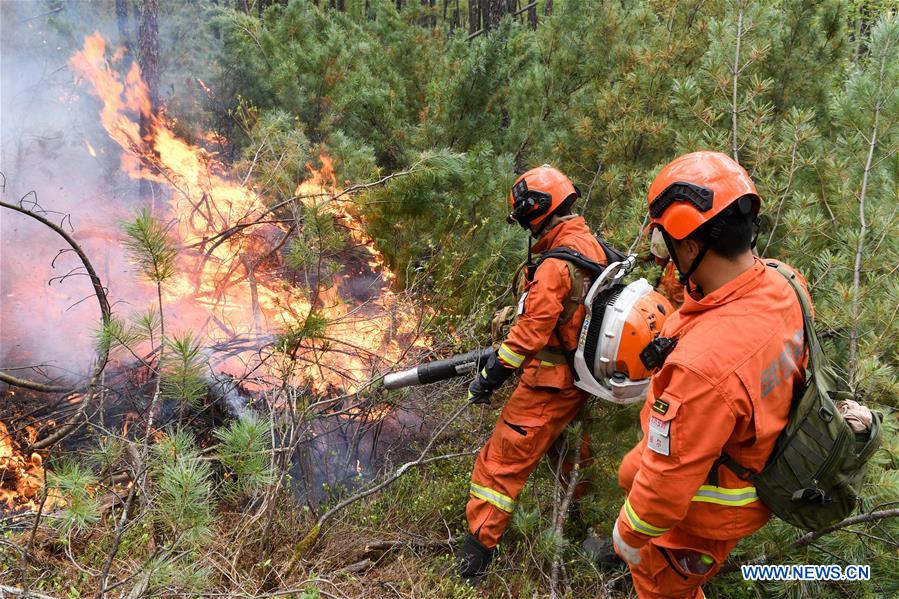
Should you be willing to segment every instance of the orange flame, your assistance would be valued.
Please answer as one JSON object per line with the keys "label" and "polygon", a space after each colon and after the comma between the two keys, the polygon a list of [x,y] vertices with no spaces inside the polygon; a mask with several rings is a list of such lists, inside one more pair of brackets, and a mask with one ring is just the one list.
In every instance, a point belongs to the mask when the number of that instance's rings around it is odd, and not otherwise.
{"label": "orange flame", "polygon": [[372,376],[374,365],[401,359],[403,344],[413,337],[418,320],[387,287],[395,277],[364,230],[364,223],[348,211],[345,203],[332,200],[338,193],[331,157],[320,155],[321,169],[306,165],[312,176],[297,187],[296,195],[308,206],[321,205],[350,231],[353,242],[369,252],[368,266],[381,277],[381,290],[376,300],[351,307],[340,295],[341,276],[337,275],[321,289],[303,290],[287,283],[277,275],[281,248],[291,232],[279,224],[250,225],[270,212],[258,193],[228,179],[227,169],[214,154],[176,137],[163,114],[154,112],[137,64],[132,64],[124,78],[113,66],[124,57],[120,52],[107,59],[105,40],[97,33],[86,38],[84,48],[70,59],[75,72],[91,83],[93,93],[102,101],[101,122],[111,138],[122,148],[121,167],[131,178],[153,181],[170,192],[165,212],[172,218],[172,231],[181,247],[177,274],[164,284],[168,320],[175,320],[178,326],[204,332],[211,342],[264,338],[267,331],[297,326],[306,320],[317,300],[329,322],[324,340],[309,340],[298,357],[306,364],[304,375],[312,379],[317,391],[326,391],[329,384],[350,392]]}
{"label": "orange flame", "polygon": [[[4,423],[0,420],[0,504],[5,504],[6,509],[37,509],[36,496],[45,483],[45,475],[42,456],[37,453],[33,453],[27,458],[19,451]],[[25,427],[29,442],[33,442],[36,437],[36,430],[31,427]]]}

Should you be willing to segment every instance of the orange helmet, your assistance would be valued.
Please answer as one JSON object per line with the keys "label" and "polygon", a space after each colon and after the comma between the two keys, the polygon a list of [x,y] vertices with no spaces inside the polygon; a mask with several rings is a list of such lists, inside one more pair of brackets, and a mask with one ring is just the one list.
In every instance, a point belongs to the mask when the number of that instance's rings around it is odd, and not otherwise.
{"label": "orange helmet", "polygon": [[740,198],[750,197],[752,211],[757,215],[760,207],[760,199],[753,183],[745,169],[724,153],[709,151],[699,151],[680,156],[662,169],[651,184],[648,196],[650,221],[649,228],[661,227],[665,233],[678,240],[684,239],[693,232]]}
{"label": "orange helmet", "polygon": [[516,222],[523,228],[538,227],[554,212],[568,200],[578,197],[579,193],[569,178],[560,171],[548,165],[544,165],[527,171],[517,179],[510,192],[510,205],[512,211],[507,219],[510,224]]}

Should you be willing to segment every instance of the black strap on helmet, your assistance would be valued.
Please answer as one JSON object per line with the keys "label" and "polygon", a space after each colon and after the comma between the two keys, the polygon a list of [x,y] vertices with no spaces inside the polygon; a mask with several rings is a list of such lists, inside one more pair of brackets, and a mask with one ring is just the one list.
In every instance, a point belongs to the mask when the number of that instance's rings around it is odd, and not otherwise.
{"label": "black strap on helmet", "polygon": [[706,187],[687,182],[677,181],[667,187],[654,198],[649,208],[650,216],[655,219],[659,218],[672,203],[679,201],[688,201],[701,212],[705,212],[711,209],[713,205],[714,191]]}

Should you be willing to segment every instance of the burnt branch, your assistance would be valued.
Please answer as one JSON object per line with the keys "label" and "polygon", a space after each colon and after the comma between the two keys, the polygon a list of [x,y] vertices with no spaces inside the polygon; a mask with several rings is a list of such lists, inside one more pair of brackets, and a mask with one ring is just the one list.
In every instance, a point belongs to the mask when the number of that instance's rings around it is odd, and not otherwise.
{"label": "burnt branch", "polygon": [[45,384],[14,376],[4,371],[0,371],[0,381],[4,382],[12,386],[23,388],[46,393],[68,393],[77,389],[70,386],[65,386]]}
{"label": "burnt branch", "polygon": [[[275,204],[268,208],[253,220],[242,223],[238,223],[215,235],[204,239],[193,245],[198,246],[211,242],[214,244],[206,251],[208,256],[217,246],[241,230],[254,226],[267,223],[290,222],[281,219],[277,220],[266,219],[269,215],[281,208],[289,205],[299,199],[310,197],[324,197],[328,195],[323,193],[300,196],[295,196]],[[409,168],[386,175],[375,181],[353,185],[332,196],[330,200],[337,200],[341,197],[383,185],[393,179],[417,173],[423,160],[419,160]]]}

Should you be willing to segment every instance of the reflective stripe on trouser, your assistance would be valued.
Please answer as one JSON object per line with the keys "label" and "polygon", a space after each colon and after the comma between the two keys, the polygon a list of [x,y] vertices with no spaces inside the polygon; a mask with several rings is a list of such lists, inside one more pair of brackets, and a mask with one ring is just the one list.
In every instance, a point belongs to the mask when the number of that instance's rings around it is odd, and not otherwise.
{"label": "reflective stripe on trouser", "polygon": [[489,439],[477,457],[474,467],[466,513],[471,533],[488,548],[496,546],[507,527],[518,496],[536,466],[565,428],[578,414],[588,396],[576,388],[557,390],[550,388],[536,388],[520,383],[504,407]]}
{"label": "reflective stripe on trouser", "polygon": [[[729,554],[738,543],[738,539],[728,540],[716,540],[701,538],[688,534],[676,526],[662,536],[651,539],[640,551],[641,563],[630,567],[634,587],[640,599],[704,599],[702,585],[714,577]],[[676,552],[686,550],[697,552],[709,556],[715,561],[707,572],[700,574],[684,573],[682,565],[674,563],[677,558]],[[668,560],[660,549],[664,549],[668,554]]]}
{"label": "reflective stripe on trouser", "polygon": [[472,482],[470,486],[470,495],[476,498],[483,500],[508,513],[513,513],[517,501],[497,491],[483,487]]}

